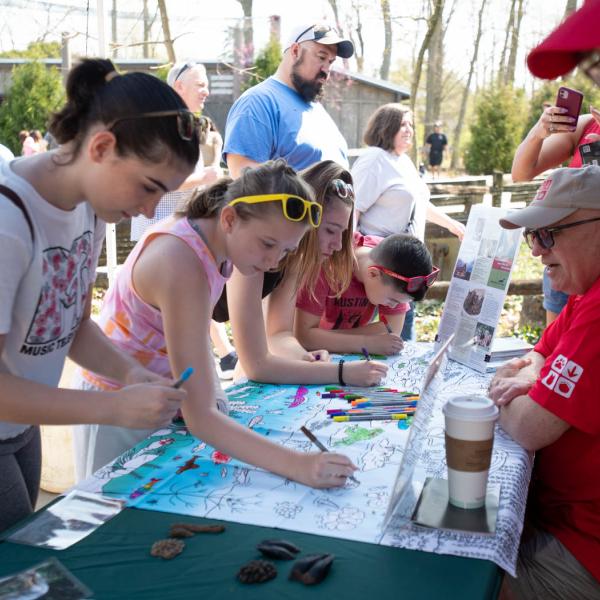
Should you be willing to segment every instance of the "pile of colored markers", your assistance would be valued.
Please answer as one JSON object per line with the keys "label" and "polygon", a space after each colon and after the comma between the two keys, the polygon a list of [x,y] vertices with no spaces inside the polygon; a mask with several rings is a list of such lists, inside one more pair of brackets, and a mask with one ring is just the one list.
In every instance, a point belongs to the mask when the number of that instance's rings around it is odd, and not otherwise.
{"label": "pile of colored markers", "polygon": [[379,387],[374,389],[329,386],[325,387],[326,392],[321,395],[322,398],[337,398],[347,400],[349,406],[340,408],[328,409],[326,414],[336,422],[382,420],[394,420],[399,421],[410,420],[416,410],[419,395],[412,392],[403,392],[395,389]]}

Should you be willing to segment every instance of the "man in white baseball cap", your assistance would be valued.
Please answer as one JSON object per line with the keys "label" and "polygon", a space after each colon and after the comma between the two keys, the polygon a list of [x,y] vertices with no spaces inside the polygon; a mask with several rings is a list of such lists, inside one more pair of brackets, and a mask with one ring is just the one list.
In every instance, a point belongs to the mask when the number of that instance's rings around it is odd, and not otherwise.
{"label": "man in white baseball cap", "polygon": [[600,389],[597,378],[600,371],[600,167],[593,165],[583,168],[560,168],[544,181],[532,203],[524,209],[511,211],[499,223],[506,228],[524,227],[524,235],[534,255],[547,267],[553,288],[571,294],[568,303],[557,319],[545,330],[541,339],[526,357],[512,361],[498,370],[490,386],[489,395],[501,409],[500,424],[519,444],[536,453],[528,504],[528,519],[521,542],[516,579],[508,576],[504,579],[513,599],[600,599]]}
{"label": "man in white baseball cap", "polygon": [[246,91],[232,106],[227,119],[223,152],[232,176],[237,178],[243,168],[255,166],[270,159],[283,158],[295,169],[300,170],[322,160],[330,159],[348,168],[346,141],[334,122],[319,101],[336,57],[349,58],[354,54],[354,47],[351,41],[342,37],[329,24],[305,23],[295,28],[284,45],[283,56],[275,75]]}

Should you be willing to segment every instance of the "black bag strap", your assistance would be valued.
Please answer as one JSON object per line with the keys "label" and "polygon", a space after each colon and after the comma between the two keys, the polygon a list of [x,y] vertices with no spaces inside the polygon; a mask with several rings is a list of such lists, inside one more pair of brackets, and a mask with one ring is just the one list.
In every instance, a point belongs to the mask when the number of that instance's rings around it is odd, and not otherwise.
{"label": "black bag strap", "polygon": [[0,185],[0,193],[7,197],[9,200],[21,210],[27,222],[31,235],[33,241],[35,236],[34,235],[34,231],[33,224],[26,208],[23,202],[19,196],[11,189],[1,184]]}

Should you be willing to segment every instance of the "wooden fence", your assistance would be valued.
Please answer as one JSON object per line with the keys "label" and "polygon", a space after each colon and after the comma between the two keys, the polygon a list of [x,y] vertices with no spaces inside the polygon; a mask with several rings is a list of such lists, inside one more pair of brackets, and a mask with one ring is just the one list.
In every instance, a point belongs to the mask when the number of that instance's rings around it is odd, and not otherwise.
{"label": "wooden fence", "polygon": [[[509,208],[519,208],[528,204],[533,198],[541,180],[524,183],[512,183],[499,171],[495,175],[441,179],[428,182],[432,202],[454,218],[466,224],[470,210],[473,205],[483,203],[488,205]],[[443,300],[446,295],[451,274],[459,247],[458,240],[441,227],[428,222],[426,230],[426,242],[433,256],[435,264],[441,267],[443,280],[435,283],[429,293],[428,298]],[[117,264],[123,263],[135,244],[129,240],[130,232],[130,220],[124,220],[116,226],[116,248]],[[523,280],[511,282],[508,294],[527,296],[541,294],[541,280]],[[97,285],[106,288],[108,281],[106,275],[106,246],[100,258],[100,265],[104,266],[99,273]]]}

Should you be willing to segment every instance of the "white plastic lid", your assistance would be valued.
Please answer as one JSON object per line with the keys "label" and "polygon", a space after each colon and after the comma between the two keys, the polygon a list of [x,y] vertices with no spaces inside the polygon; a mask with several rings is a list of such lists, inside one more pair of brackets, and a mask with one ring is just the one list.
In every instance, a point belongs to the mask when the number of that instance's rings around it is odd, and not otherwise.
{"label": "white plastic lid", "polygon": [[459,420],[470,421],[486,421],[498,419],[499,409],[490,399],[484,396],[471,395],[469,396],[456,396],[449,399],[442,409],[445,416]]}

